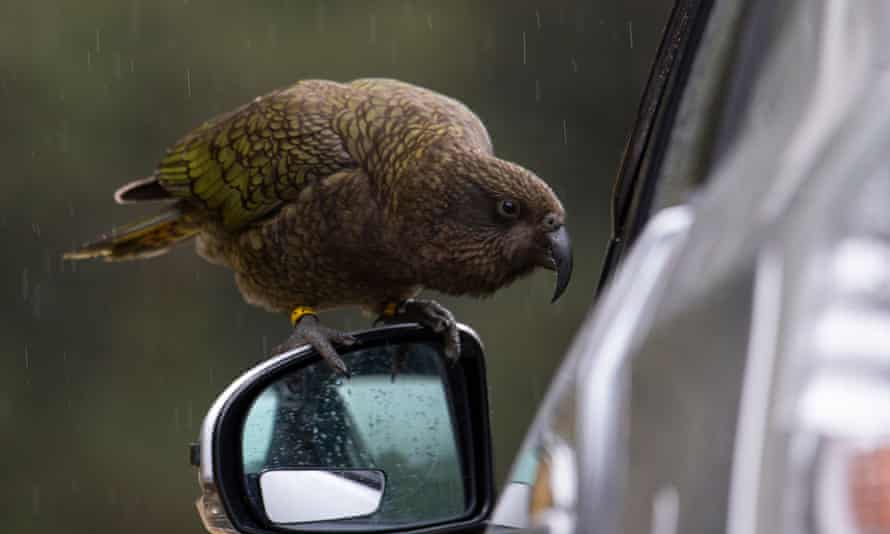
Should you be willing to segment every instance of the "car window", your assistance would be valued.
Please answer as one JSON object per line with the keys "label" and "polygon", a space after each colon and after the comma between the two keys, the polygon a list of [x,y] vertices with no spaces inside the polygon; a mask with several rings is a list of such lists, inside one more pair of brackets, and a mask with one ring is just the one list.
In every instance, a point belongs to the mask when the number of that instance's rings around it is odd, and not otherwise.
{"label": "car window", "polygon": [[718,130],[724,117],[718,111],[730,81],[733,54],[737,53],[739,25],[744,11],[744,2],[716,2],[708,18],[708,22],[700,38],[670,134],[666,140],[667,145],[657,181],[652,212],[674,205],[685,203],[706,180],[708,167],[711,163],[711,149],[717,144]]}

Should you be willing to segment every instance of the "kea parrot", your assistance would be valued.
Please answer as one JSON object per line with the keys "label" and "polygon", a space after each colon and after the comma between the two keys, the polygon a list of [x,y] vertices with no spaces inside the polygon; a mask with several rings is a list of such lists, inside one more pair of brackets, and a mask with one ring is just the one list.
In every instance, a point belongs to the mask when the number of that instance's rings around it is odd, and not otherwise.
{"label": "kea parrot", "polygon": [[550,187],[531,171],[495,156],[488,132],[478,117],[461,102],[424,88],[391,79],[361,79],[346,83],[308,79],[260,97],[189,132],[169,150],[152,175],[121,187],[114,195],[118,203],[166,202],[165,211],[156,216],[120,229],[64,256],[69,259],[101,258],[112,261],[146,258],[164,253],[176,244],[196,237],[196,252],[208,261],[231,269],[245,301],[271,311],[289,313],[294,329],[279,351],[309,343],[339,373],[349,372],[334,347],[354,343],[352,337],[318,323],[318,311],[356,305],[389,321],[416,321],[444,335],[446,355],[458,357],[459,337],[453,314],[435,301],[415,298],[424,288],[450,295],[487,296],[539,267],[556,271],[554,301],[563,293],[571,277],[572,259],[563,206]]}

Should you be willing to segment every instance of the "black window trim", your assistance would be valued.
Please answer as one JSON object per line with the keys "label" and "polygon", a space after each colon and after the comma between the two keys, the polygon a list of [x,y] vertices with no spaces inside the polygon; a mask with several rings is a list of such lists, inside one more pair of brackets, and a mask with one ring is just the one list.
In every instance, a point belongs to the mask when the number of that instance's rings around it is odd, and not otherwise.
{"label": "black window trim", "polygon": [[611,198],[612,228],[596,292],[597,297],[611,278],[624,255],[639,235],[650,216],[652,203],[666,146],[692,63],[711,10],[713,0],[677,0],[673,8],[646,83],[634,127],[629,137],[615,181]]}

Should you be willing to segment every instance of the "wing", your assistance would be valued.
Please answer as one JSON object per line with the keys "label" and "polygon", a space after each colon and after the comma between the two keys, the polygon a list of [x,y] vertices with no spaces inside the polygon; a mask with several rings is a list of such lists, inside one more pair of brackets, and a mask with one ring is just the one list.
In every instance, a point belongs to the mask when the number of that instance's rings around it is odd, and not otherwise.
{"label": "wing", "polygon": [[303,81],[288,89],[268,94],[230,113],[206,123],[183,138],[170,149],[154,174],[161,186],[173,196],[192,200],[218,218],[227,230],[237,230],[271,212],[317,180],[341,170],[358,166],[345,149],[340,137],[331,127],[331,119],[341,99],[343,86],[334,82]]}

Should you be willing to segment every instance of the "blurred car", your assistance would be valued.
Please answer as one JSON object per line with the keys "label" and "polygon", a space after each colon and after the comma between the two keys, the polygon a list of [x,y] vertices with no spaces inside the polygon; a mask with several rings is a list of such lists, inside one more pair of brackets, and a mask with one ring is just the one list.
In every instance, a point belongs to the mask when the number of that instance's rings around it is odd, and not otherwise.
{"label": "blurred car", "polygon": [[[464,326],[465,352],[456,366],[445,365],[434,336],[411,324],[363,333],[357,349],[380,353],[360,379],[390,400],[353,409],[342,398],[329,410],[337,424],[321,424],[330,435],[312,459],[285,462],[289,471],[315,471],[362,482],[384,500],[395,494],[407,513],[347,506],[338,516],[302,514],[297,521],[270,519],[262,486],[251,495],[252,475],[282,468],[262,455],[253,471],[243,468],[245,418],[269,384],[300,379],[305,391],[336,378],[308,378],[321,372],[318,357],[305,348],[263,364],[232,385],[207,416],[198,453],[204,498],[198,503],[207,527],[214,532],[524,532],[629,534],[806,532],[832,534],[890,532],[890,153],[890,4],[881,0],[678,1],[668,23],[616,184],[613,202],[614,230],[603,271],[601,290],[550,388],[494,508],[482,345],[473,332]],[[288,494],[291,509],[311,512],[300,494],[310,485],[297,474]],[[393,378],[390,370],[400,346],[415,364]],[[291,438],[324,421],[316,407],[311,418],[283,432]],[[344,461],[330,439],[347,441],[353,457]],[[388,465],[376,451],[375,440],[393,448]],[[369,432],[371,421],[390,429],[379,435]],[[306,436],[288,452],[318,442]],[[346,489],[329,493],[347,502]],[[358,416],[366,423],[343,423]],[[354,491],[351,481],[336,484]]]}
{"label": "blurred car", "polygon": [[526,441],[511,483],[503,494],[493,522],[520,527],[545,526],[552,532],[641,533],[842,533],[890,532],[888,457],[890,381],[890,118],[882,111],[890,97],[890,3],[879,1],[840,2],[807,0],[735,2],[684,2],[671,21],[615,191],[615,232],[606,269],[607,287],[577,337]]}

